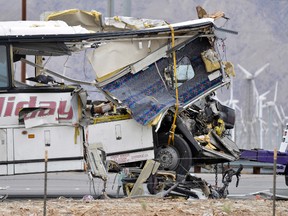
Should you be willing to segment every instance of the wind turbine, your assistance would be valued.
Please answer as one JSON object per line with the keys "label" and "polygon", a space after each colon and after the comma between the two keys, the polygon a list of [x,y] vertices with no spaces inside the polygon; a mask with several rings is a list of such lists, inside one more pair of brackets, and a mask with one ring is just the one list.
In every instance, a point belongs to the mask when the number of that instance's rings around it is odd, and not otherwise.
{"label": "wind turbine", "polygon": [[258,92],[254,90],[258,90],[255,87],[255,78],[261,74],[269,65],[269,63],[267,63],[259,69],[253,74],[248,71],[240,65],[239,64],[237,65],[240,69],[245,75],[245,79],[247,80],[248,84],[248,88],[247,95],[248,101],[247,118],[247,122],[249,126],[250,124],[250,128],[248,128],[248,142],[250,146],[250,149],[252,146],[252,139],[251,134],[253,129],[252,125],[254,120],[255,120],[252,112],[252,107],[253,107],[255,103],[254,99],[255,94],[257,95]]}
{"label": "wind turbine", "polygon": [[[285,119],[282,118],[280,114],[279,110],[276,104],[277,99],[278,87],[278,80],[275,85],[275,88],[273,101],[269,101],[262,107],[268,107],[269,117],[269,141],[272,142],[272,117],[271,114],[272,114],[271,109],[273,107],[275,112],[278,119],[281,124],[281,129],[280,127],[281,131],[284,124]],[[274,123],[273,124],[277,126],[277,130],[279,130],[279,126]]]}
{"label": "wind turbine", "polygon": [[[240,101],[236,100],[229,100],[229,107],[230,107],[235,110],[237,109],[240,110],[240,109],[237,105],[237,103]],[[235,125],[231,132],[231,139],[234,141],[236,141],[236,137],[235,135],[236,127],[235,129],[236,125]]]}
{"label": "wind turbine", "polygon": [[282,106],[280,104],[280,109],[282,116],[282,118],[284,122],[284,124],[287,119],[288,121],[288,116],[286,116],[284,110]]}
{"label": "wind turbine", "polygon": [[[235,110],[236,110],[236,107],[240,108],[236,105],[239,101],[234,99],[233,96],[234,96],[233,93],[233,81],[231,78],[230,83],[230,98],[228,102],[228,106]],[[235,125],[231,132],[231,139],[234,141],[236,141],[235,128],[236,125]]]}
{"label": "wind turbine", "polygon": [[266,95],[271,91],[266,91],[266,92],[262,94],[258,97],[257,96],[258,102],[258,111],[257,116],[259,120],[259,132],[260,140],[259,138],[260,142],[260,149],[263,149],[263,122],[264,124],[263,117],[263,110],[264,106],[263,105],[263,101],[266,100]]}
{"label": "wind turbine", "polygon": [[[222,103],[230,107],[236,111],[237,110],[240,114],[240,123],[242,124],[242,128],[241,132],[247,132],[246,126],[243,119],[242,109],[237,105],[239,102],[239,100],[235,99],[234,100],[233,87],[233,82],[231,79],[230,84],[230,96],[229,100],[228,100]],[[240,129],[237,126],[236,121],[234,127],[231,131],[231,139],[234,141],[236,141],[236,131]],[[242,136],[242,133],[241,134]]]}
{"label": "wind turbine", "polygon": [[[241,114],[236,116],[236,120],[234,128],[232,134],[234,134],[234,137],[232,136],[234,139],[235,140],[239,140],[236,142],[241,142],[243,134],[246,136],[247,130],[245,122],[244,122],[242,109],[235,103],[234,106],[235,106],[235,110],[236,110]],[[245,144],[246,143],[242,144],[241,148],[245,148]],[[237,117],[240,116],[240,120],[237,120],[238,119]],[[236,123],[239,122],[239,124]],[[239,135],[238,137],[236,136]],[[238,143],[237,145],[239,145]],[[238,127],[239,126],[241,127]]]}
{"label": "wind turbine", "polygon": [[276,104],[278,89],[278,82],[277,80],[275,87],[274,97],[273,101],[270,101],[265,104],[268,106],[273,106],[276,114],[278,118],[278,120],[282,123],[280,124],[284,124],[284,118],[283,120],[280,114],[279,110]]}
{"label": "wind turbine", "polygon": [[[280,108],[283,119],[284,124],[282,129],[282,133],[283,133],[284,127],[286,130],[288,127],[288,123],[286,122],[288,119],[288,115],[287,117],[282,106],[280,104]],[[288,151],[287,145],[288,144],[282,141],[284,140],[281,140],[281,142],[280,146],[279,151],[284,152]],[[286,136],[286,134],[282,134],[283,135],[281,136]]]}

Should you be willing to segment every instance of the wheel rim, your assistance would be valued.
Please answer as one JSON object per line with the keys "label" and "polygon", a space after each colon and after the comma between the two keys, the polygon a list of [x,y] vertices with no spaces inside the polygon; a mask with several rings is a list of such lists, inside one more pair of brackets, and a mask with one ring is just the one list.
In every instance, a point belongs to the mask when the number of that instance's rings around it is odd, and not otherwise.
{"label": "wheel rim", "polygon": [[157,160],[160,162],[160,168],[171,170],[175,170],[179,164],[179,154],[177,150],[175,148],[171,147],[166,147],[158,149],[158,151],[156,155]]}

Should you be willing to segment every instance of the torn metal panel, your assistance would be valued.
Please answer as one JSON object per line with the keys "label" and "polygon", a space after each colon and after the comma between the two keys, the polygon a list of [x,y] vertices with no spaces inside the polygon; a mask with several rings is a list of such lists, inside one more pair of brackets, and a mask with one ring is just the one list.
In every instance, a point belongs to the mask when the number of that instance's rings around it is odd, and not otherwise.
{"label": "torn metal panel", "polygon": [[129,196],[131,197],[139,195],[143,195],[144,194],[143,183],[146,182],[150,175],[154,175],[157,171],[160,165],[160,163],[153,160],[147,160],[145,165],[133,187],[131,192]]}
{"label": "torn metal panel", "polygon": [[[145,40],[143,41],[131,41],[111,42],[104,44],[96,49],[92,50],[91,52],[87,53],[88,58],[96,74],[97,81],[101,81],[106,79],[116,72],[120,69],[138,61],[145,57],[150,53],[158,49],[166,43],[166,40],[155,40],[151,41]],[[109,64],[107,64],[107,59],[109,59]],[[130,54],[133,53],[133,55]]]}
{"label": "torn metal panel", "polygon": [[46,108],[42,107],[44,108],[38,107],[40,108],[25,108],[19,112],[19,121],[22,121],[22,119],[24,120],[25,128],[30,128],[34,127],[47,125],[54,124],[59,124],[57,112],[55,112],[55,109]]}
{"label": "torn metal panel", "polygon": [[234,161],[235,159],[235,157],[225,153],[218,151],[207,148],[205,148],[205,150],[203,152],[203,156],[206,156],[207,158],[214,159],[218,159],[219,161],[224,159],[228,161]]}
{"label": "torn metal panel", "polygon": [[[104,90],[109,92],[117,98],[131,110],[133,118],[138,122],[144,125],[148,124],[162,112],[163,112],[175,104],[175,99],[166,89],[166,87],[159,75],[153,66],[143,72],[143,71],[133,75],[130,73],[107,85],[103,87]],[[163,65],[159,65],[163,70]]]}
{"label": "torn metal panel", "polygon": [[[136,31],[118,32],[119,36],[112,41],[104,40],[103,40],[98,44],[96,49],[89,53],[88,56],[96,74],[97,80],[100,82],[120,72],[123,68],[142,60],[150,56],[150,60],[153,53],[153,52],[161,50],[162,56],[171,54],[170,35],[171,31],[169,27],[173,27],[175,32],[175,48],[178,49],[185,46],[185,43],[190,42],[201,35],[199,32],[212,34],[211,28],[213,24],[212,20],[203,20],[203,22],[196,21],[186,22],[178,24],[174,24],[153,28],[149,28]],[[106,61],[109,57],[111,63],[107,65]],[[167,53],[166,54],[162,53],[164,48]],[[154,59],[155,63],[158,59]],[[114,35],[110,33],[111,36]]]}
{"label": "torn metal panel", "polygon": [[68,9],[68,10],[49,12],[45,12],[42,16],[42,20],[61,20],[65,21],[68,25],[73,26],[77,26],[79,25],[89,30],[89,31],[98,32],[120,31],[127,30],[136,30],[161,26],[168,24],[163,20],[138,18],[122,16],[107,17],[103,18],[102,14],[99,12],[94,10],[88,11],[81,10],[77,9]]}
{"label": "torn metal panel", "polygon": [[[132,73],[136,73],[162,58],[166,56],[171,53],[169,42],[169,37],[165,39],[154,37],[146,37],[138,39],[124,40],[113,41],[101,43],[98,48],[88,52],[87,55],[90,62],[96,74],[96,78],[98,82],[106,81],[111,77],[116,75],[114,74],[119,74],[123,68],[128,67],[130,68]],[[175,42],[177,48],[178,45],[185,46],[185,41],[191,41],[191,37],[193,40],[199,36],[194,34],[189,34],[185,34],[183,37],[179,37]],[[108,58],[110,63],[110,64],[105,63]]]}
{"label": "torn metal panel", "polygon": [[[172,64],[171,59],[165,56],[147,67],[147,69],[142,70],[135,74],[129,73],[122,77],[104,86],[103,89],[110,93],[118,99],[132,111],[133,118],[140,123],[144,125],[148,124],[160,114],[164,112],[175,104],[175,93],[173,81]],[[211,48],[211,44],[207,38],[198,38],[188,44],[181,49],[177,51],[178,69],[178,75],[179,83],[178,85],[180,106],[184,106],[186,104],[211,90],[221,86],[223,78],[221,73],[217,78],[210,81],[209,77],[210,73],[205,70],[205,66],[201,57],[201,53],[207,49]]]}
{"label": "torn metal panel", "polygon": [[225,152],[230,154],[234,156],[236,159],[240,159],[239,158],[240,151],[235,143],[227,137],[226,136],[220,137],[213,131],[211,131],[210,138],[213,139],[212,143],[217,146],[217,148],[221,150],[221,152]]}
{"label": "torn metal panel", "polygon": [[149,19],[138,18],[122,16],[115,16],[113,17],[105,17],[105,31],[117,31],[121,30],[130,29],[134,30],[141,29],[156,27],[160,27],[168,24],[163,20]]}
{"label": "torn metal panel", "polygon": [[89,162],[90,168],[93,175],[100,178],[104,180],[107,180],[108,176],[107,171],[105,166],[106,160],[106,155],[103,149],[103,148],[102,144],[98,143],[90,143],[87,148],[88,152],[87,153],[87,158]]}
{"label": "torn metal panel", "polygon": [[[115,54],[115,61],[111,61],[121,66],[120,69],[110,72],[112,67],[114,70],[116,66],[104,64],[106,58],[111,58],[111,56],[106,54],[107,49],[102,49],[105,55],[98,52],[99,48],[93,51],[95,54],[88,54],[90,61],[96,73],[97,80],[99,86],[103,86],[109,83],[114,81],[128,73],[136,74],[137,73],[148,68],[152,64],[163,58],[167,57],[171,52],[170,45],[166,43],[168,41],[160,39],[157,40],[153,39],[149,40],[137,40],[133,42],[129,42],[121,51],[116,46],[111,48],[118,51]],[[186,41],[192,41],[190,38],[194,39],[198,37],[187,35],[187,37],[177,39],[175,42],[176,46],[179,45],[184,46]],[[135,43],[141,46],[142,49],[146,49],[142,54],[137,52],[132,52],[134,55],[131,56],[127,50],[133,46],[138,50],[140,48],[135,47]],[[103,55],[103,61],[99,61],[97,60],[99,56],[98,53],[100,54],[100,59]],[[158,43],[157,48],[152,48],[152,44]],[[122,61],[118,60],[124,56],[126,58]],[[163,43],[163,47],[159,48],[161,44],[159,42]],[[159,70],[155,64],[157,71],[159,74]],[[105,72],[106,68],[110,68],[110,69]],[[143,45],[147,45],[147,48],[143,47]],[[111,42],[108,44],[112,44],[115,42]],[[121,43],[118,41],[117,45]],[[118,55],[116,54],[123,54],[124,55]]]}
{"label": "torn metal panel", "polygon": [[71,103],[73,114],[72,124],[75,125],[81,124],[82,125],[88,125],[89,121],[85,115],[85,114],[84,110],[86,109],[87,99],[87,92],[82,89],[76,89],[70,94],[72,94]]}
{"label": "torn metal panel", "polygon": [[98,32],[102,31],[103,27],[102,18],[102,14],[99,12],[94,10],[90,11],[91,12],[77,9],[70,9],[68,10],[52,12],[47,12],[43,14],[42,15],[42,19],[47,21],[52,20],[60,20],[65,21],[68,25],[73,26],[81,26],[89,30],[89,31]]}

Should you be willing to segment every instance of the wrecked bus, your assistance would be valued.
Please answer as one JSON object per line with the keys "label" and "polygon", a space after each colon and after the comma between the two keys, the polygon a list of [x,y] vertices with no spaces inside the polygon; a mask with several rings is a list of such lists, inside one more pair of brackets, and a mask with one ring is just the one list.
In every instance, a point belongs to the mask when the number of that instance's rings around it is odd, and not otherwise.
{"label": "wrecked bus", "polygon": [[[233,129],[235,121],[235,111],[219,102],[214,95],[216,90],[228,86],[234,72],[232,63],[222,60],[219,46],[225,38],[219,38],[217,33],[235,33],[235,32],[217,27],[211,17],[173,24],[158,20],[137,19],[126,17],[103,18],[100,13],[75,10],[46,14],[45,21],[0,22],[0,50],[1,54],[0,111],[1,126],[0,175],[35,173],[44,171],[44,149],[49,151],[49,172],[91,169],[94,175],[105,176],[105,160],[112,160],[124,166],[142,166],[147,159],[157,159],[160,163],[160,169],[175,171],[182,174],[188,172],[192,165],[206,165],[237,160],[239,156],[239,149],[229,136],[229,130]],[[70,75],[85,73],[78,65],[82,58],[88,59],[96,78],[89,81],[73,78],[67,75],[66,61],[75,54]],[[105,101],[89,99],[85,86],[91,86],[101,92],[106,97]],[[27,78],[26,83],[18,79],[22,65],[32,66],[33,76]],[[59,60],[52,62],[52,58],[65,56],[64,62]]]}

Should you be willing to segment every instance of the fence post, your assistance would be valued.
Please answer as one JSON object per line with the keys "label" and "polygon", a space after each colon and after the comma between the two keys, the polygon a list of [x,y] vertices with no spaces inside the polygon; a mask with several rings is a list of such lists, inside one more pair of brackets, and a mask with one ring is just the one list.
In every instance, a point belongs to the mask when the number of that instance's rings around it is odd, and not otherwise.
{"label": "fence post", "polygon": [[275,147],[274,149],[274,158],[273,156],[274,161],[273,176],[273,216],[275,216],[276,210],[275,202],[276,198],[276,171],[277,165],[276,167],[277,163],[277,151]]}
{"label": "fence post", "polygon": [[44,204],[43,211],[43,215],[46,216],[46,211],[47,195],[47,173],[48,157],[48,150],[45,150],[45,162],[44,160],[45,164],[44,183]]}

